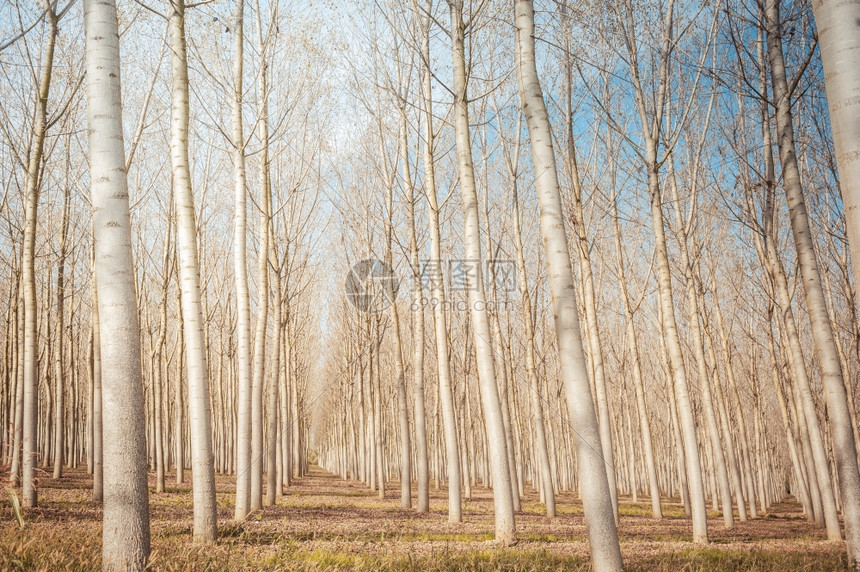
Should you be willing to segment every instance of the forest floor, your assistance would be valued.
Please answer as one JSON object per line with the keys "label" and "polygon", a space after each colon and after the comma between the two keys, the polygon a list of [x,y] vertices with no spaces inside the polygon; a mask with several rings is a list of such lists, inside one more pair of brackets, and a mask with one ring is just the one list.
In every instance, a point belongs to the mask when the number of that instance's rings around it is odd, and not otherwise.
{"label": "forest floor", "polygon": [[[518,544],[502,549],[493,542],[492,491],[479,487],[473,490],[472,500],[464,502],[464,523],[448,524],[446,510],[447,490],[431,490],[431,511],[427,515],[399,509],[399,484],[389,483],[385,500],[360,483],[344,481],[315,467],[305,478],[296,480],[276,506],[255,513],[241,525],[232,524],[235,478],[218,475],[219,539],[217,546],[195,546],[191,538],[192,513],[190,484],[177,486],[173,477],[166,493],[154,493],[154,476],[149,475],[152,543],[151,567],[155,570],[557,570],[589,570],[589,551],[580,502],[568,494],[558,495],[558,516],[551,520],[542,515],[542,507],[533,491],[527,494],[517,518]],[[826,541],[825,532],[805,521],[796,502],[775,504],[766,516],[738,524],[726,531],[717,513],[709,514],[710,546],[700,547],[691,543],[691,525],[678,502],[664,501],[665,518],[657,522],[650,518],[650,503],[621,498],[620,539],[626,569],[649,571],[750,570],[778,572],[844,570],[844,545]],[[25,527],[20,529],[14,517],[8,490],[0,502],[0,570],[95,570],[100,568],[101,508],[90,500],[91,478],[82,470],[71,470],[60,480],[53,480],[48,473],[39,472],[39,508],[24,510]],[[7,483],[8,471],[0,476]]]}

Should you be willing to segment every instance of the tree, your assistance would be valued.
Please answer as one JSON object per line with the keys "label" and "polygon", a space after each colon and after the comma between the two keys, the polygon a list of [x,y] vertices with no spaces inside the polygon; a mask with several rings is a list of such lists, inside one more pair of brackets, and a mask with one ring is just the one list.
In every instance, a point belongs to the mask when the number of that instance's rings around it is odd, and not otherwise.
{"label": "tree", "polygon": [[558,176],[550,122],[537,72],[535,53],[534,7],[531,0],[515,0],[516,67],[521,103],[527,122],[540,209],[540,223],[546,258],[562,375],[570,417],[577,435],[576,448],[580,469],[581,491],[594,569],[599,570],[622,570],[622,561],[611,496],[602,455],[599,426],[592,399],[585,362],[569,249],[564,225]]}
{"label": "tree", "polygon": [[425,269],[429,274],[434,311],[435,334],[439,396],[444,432],[448,477],[448,522],[460,522],[462,518],[460,451],[457,433],[457,422],[451,385],[451,381],[447,318],[445,311],[445,294],[442,273],[442,251],[440,229],[440,207],[438,203],[434,160],[434,133],[430,41],[433,0],[426,0],[424,7],[419,7],[416,0],[416,15],[423,10],[423,18],[418,18],[421,35],[422,82],[422,113],[424,117],[424,145],[422,154],[424,169],[424,190],[429,209],[430,251],[431,258]]}
{"label": "tree", "polygon": [[485,424],[492,470],[496,540],[506,546],[515,542],[514,509],[506,438],[499,396],[484,285],[477,193],[475,183],[470,134],[467,89],[467,72],[465,54],[465,33],[468,26],[463,17],[463,0],[448,0],[450,11],[450,27],[453,69],[454,115],[459,180],[464,212],[464,234],[465,252],[468,264],[466,286],[469,291],[469,305]]}
{"label": "tree", "polygon": [[33,127],[33,135],[29,153],[26,178],[26,205],[24,238],[22,262],[22,280],[24,315],[23,396],[22,471],[23,507],[35,507],[37,503],[37,492],[35,484],[35,474],[38,452],[38,437],[37,433],[39,405],[37,306],[35,267],[35,250],[40,183],[44,145],[47,128],[47,107],[53,67],[54,50],[58,31],[58,18],[53,5],[46,1],[44,5],[48,29],[45,39],[44,60],[42,64]]}
{"label": "tree", "polygon": [[[679,330],[675,313],[674,297],[664,217],[660,169],[679,138],[680,128],[685,123],[686,111],[675,127],[675,133],[664,133],[664,120],[669,100],[670,77],[673,55],[678,39],[673,37],[675,24],[675,0],[669,0],[663,9],[663,20],[660,29],[660,46],[655,57],[657,64],[656,81],[651,102],[646,101],[646,92],[641,76],[638,32],[635,23],[632,3],[626,3],[623,11],[613,3],[616,18],[621,29],[634,95],[635,108],[639,119],[644,149],[636,149],[645,169],[649,193],[652,231],[654,235],[656,254],[658,295],[661,327],[669,359],[669,366],[683,442],[683,454],[690,499],[694,543],[708,543],[705,491],[696,432],[696,422],[693,412]],[[660,158],[659,149],[663,139],[669,140],[664,157]],[[702,68],[701,63],[694,78],[693,92],[696,91]]]}
{"label": "tree", "polygon": [[102,388],[104,404],[104,481],[102,569],[107,571],[144,570],[150,549],[145,421],[141,366],[141,356],[124,145],[121,106],[120,51],[116,6],[113,0],[84,0],[89,138],[89,155],[93,213],[95,275],[98,291]]}
{"label": "tree", "polygon": [[247,258],[247,200],[245,158],[245,138],[243,132],[243,38],[244,0],[236,0],[233,22],[234,45],[233,68],[232,131],[231,137],[234,159],[235,212],[234,219],[234,269],[237,305],[237,350],[238,378],[236,458],[236,499],[234,519],[240,521],[248,515],[251,499],[251,408],[252,386],[250,319],[250,297],[248,285]]}
{"label": "tree", "polygon": [[[202,543],[214,543],[217,536],[217,512],[212,445],[211,416],[207,360],[200,295],[200,267],[198,259],[197,227],[191,181],[191,172],[188,154],[189,93],[185,29],[185,0],[170,0],[171,6],[169,17],[172,75],[171,90],[171,157],[173,192],[176,203],[177,232],[176,241],[179,258],[178,267],[186,360],[187,360],[194,502],[194,539]],[[184,462],[179,458],[177,464]]]}
{"label": "tree", "polygon": [[[777,141],[783,174],[783,186],[789,209],[789,215],[813,337],[831,422],[833,442],[846,528],[846,541],[849,563],[854,569],[860,569],[860,475],[843,376],[823,290],[810,227],[795,146],[794,119],[791,107],[792,89],[788,83],[784,64],[779,0],[767,0],[765,10],[768,53],[776,112]],[[848,203],[845,208],[853,210]],[[833,538],[830,526],[829,537]]]}

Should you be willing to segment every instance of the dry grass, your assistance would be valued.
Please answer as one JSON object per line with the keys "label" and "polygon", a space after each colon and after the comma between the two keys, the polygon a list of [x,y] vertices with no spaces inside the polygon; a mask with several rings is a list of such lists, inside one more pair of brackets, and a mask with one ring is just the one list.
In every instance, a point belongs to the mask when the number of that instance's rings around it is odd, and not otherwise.
{"label": "dry grass", "polygon": [[[422,515],[400,509],[398,484],[390,482],[388,498],[380,499],[362,484],[344,481],[317,470],[292,485],[278,505],[255,514],[239,526],[231,522],[235,479],[218,476],[220,539],[215,547],[199,547],[191,542],[192,507],[189,485],[169,484],[167,493],[151,493],[152,549],[151,568],[157,570],[509,570],[589,570],[589,556],[581,504],[570,495],[559,495],[559,516],[551,521],[541,514],[541,506],[532,492],[527,496],[517,522],[519,541],[515,547],[501,549],[493,543],[492,492],[476,486],[472,499],[464,503],[464,523],[448,524],[445,511],[446,491],[431,491],[431,513]],[[779,504],[766,516],[724,531],[721,519],[714,515],[709,523],[712,542],[706,549],[692,545],[690,525],[678,503],[664,502],[665,519],[652,521],[648,504],[622,499],[620,532],[625,563],[630,570],[665,571],[748,570],[783,572],[845,569],[842,544],[827,542],[824,532],[806,522],[795,503]],[[69,471],[60,482],[40,474],[40,507],[24,510],[25,528],[19,530],[9,499],[0,501],[0,567],[4,570],[90,570],[100,568],[101,507],[90,501],[90,480],[82,471]]]}

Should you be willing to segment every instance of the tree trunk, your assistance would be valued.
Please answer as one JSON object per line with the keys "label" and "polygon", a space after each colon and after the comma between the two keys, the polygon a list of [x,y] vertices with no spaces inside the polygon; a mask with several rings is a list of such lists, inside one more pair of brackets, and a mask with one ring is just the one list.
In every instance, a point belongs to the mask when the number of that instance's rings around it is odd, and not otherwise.
{"label": "tree trunk", "polygon": [[101,345],[101,330],[99,316],[98,285],[96,280],[95,257],[93,261],[92,292],[92,326],[91,349],[92,411],[93,487],[93,502],[102,503],[104,499],[104,448],[103,429],[104,425],[103,408],[103,399]]}
{"label": "tree trunk", "polygon": [[9,482],[14,486],[18,484],[21,471],[21,447],[23,435],[24,387],[24,313],[23,285],[19,278],[17,290],[16,329],[16,368],[14,374],[16,378],[14,404],[14,420],[12,440],[13,449],[10,469]]}
{"label": "tree trunk", "polygon": [[[179,283],[182,297],[183,329],[188,380],[188,394],[192,463],[194,523],[193,536],[196,542],[207,544],[214,543],[217,536],[217,513],[212,446],[211,411],[206,348],[200,294],[200,271],[194,201],[191,184],[191,172],[188,154],[189,92],[185,32],[185,0],[171,0],[170,35],[172,72],[171,95],[171,155],[172,175],[177,221],[177,247],[179,259]],[[183,458],[177,458],[177,468],[183,463]],[[184,439],[180,433],[176,439]]]}
{"label": "tree trunk", "polygon": [[243,81],[243,22],[244,0],[236,0],[233,23],[234,44],[232,122],[232,142],[234,157],[235,212],[234,225],[234,270],[237,300],[237,338],[238,389],[236,429],[236,499],[234,520],[241,521],[248,515],[251,498],[251,397],[252,391],[250,303],[247,266],[247,204],[245,157],[245,140],[243,132]]}
{"label": "tree trunk", "polygon": [[[816,352],[818,359],[834,437],[833,442],[846,522],[846,538],[849,561],[860,568],[860,477],[841,369],[821,284],[796,156],[792,110],[783,57],[779,4],[779,0],[768,0],[766,4],[766,25],[768,53],[776,112],[779,153],[783,176],[783,185],[789,208],[790,219],[812,332]],[[841,539],[838,520],[825,494],[829,491],[821,490],[829,540]],[[819,471],[826,470],[826,465],[817,467]]]}
{"label": "tree trunk", "polygon": [[[393,280],[386,280],[385,284],[388,289],[386,293],[390,302],[394,348],[395,379],[398,407],[398,417],[400,433],[400,469],[401,509],[411,509],[411,447],[408,406],[399,311]],[[389,269],[393,268],[392,244],[393,240],[394,205],[393,189],[395,180],[395,173],[393,168],[388,176],[386,201],[387,217],[385,224],[386,240],[386,263]],[[408,176],[408,154],[402,158],[404,162],[403,167]],[[401,145],[405,144],[405,126],[401,125]],[[385,160],[384,155],[381,160]]]}
{"label": "tree trunk", "polygon": [[534,10],[532,0],[515,0],[516,65],[520,96],[529,132],[540,210],[541,234],[544,244],[558,345],[560,366],[571,421],[577,434],[576,450],[580,476],[580,486],[594,569],[601,570],[622,570],[622,561],[612,502],[602,450],[599,424],[595,413],[588,379],[580,329],[572,267],[565,228],[549,118],[536,69]]}
{"label": "tree trunk", "polygon": [[467,73],[465,57],[465,24],[463,20],[463,0],[448,0],[450,10],[453,74],[454,116],[459,179],[464,211],[464,241],[467,269],[466,286],[469,292],[470,311],[485,424],[492,472],[495,521],[495,536],[497,541],[504,545],[511,545],[515,540],[515,526],[511,482],[503,417],[500,404],[484,285],[477,196],[475,184],[470,135],[467,92]]}
{"label": "tree trunk", "polygon": [[[556,516],[555,497],[547,440],[540,383],[537,373],[535,351],[535,340],[531,301],[526,271],[519,210],[518,189],[516,173],[512,173],[512,204],[514,224],[514,237],[517,255],[517,269],[526,339],[526,367],[529,378],[531,405],[534,422],[537,471],[540,479],[540,488],[548,517],[552,518]],[[510,165],[517,165],[519,144],[517,144],[516,160],[511,161]]]}
{"label": "tree trunk", "polygon": [[[265,506],[274,506],[281,492],[281,480],[277,478],[282,475],[278,469],[278,452],[280,451],[278,427],[279,417],[278,413],[281,377],[280,376],[282,301],[282,288],[280,276],[280,269],[277,273],[274,304],[275,312],[274,318],[275,336],[274,353],[272,367],[272,376],[268,395],[267,408],[268,417],[267,422],[267,446],[266,450],[267,460],[267,476]],[[273,247],[269,251],[272,267],[277,258]],[[272,232],[270,224],[269,232]]]}
{"label": "tree trunk", "polygon": [[263,49],[260,85],[262,101],[260,108],[260,137],[261,141],[260,174],[261,189],[259,203],[261,209],[259,222],[260,244],[258,254],[258,310],[254,343],[251,407],[251,460],[250,511],[262,508],[263,455],[263,391],[265,383],[266,344],[269,308],[269,230],[271,215],[271,195],[268,146],[269,142],[267,88],[265,54]]}
{"label": "tree trunk", "polygon": [[141,570],[145,568],[150,548],[144,399],[141,372],[141,354],[135,286],[135,277],[122,127],[119,35],[115,3],[110,0],[84,0],[84,15],[86,38],[86,68],[88,99],[89,146],[95,254],[95,270],[100,322],[101,371],[104,375],[104,484],[102,569],[107,570]]}
{"label": "tree trunk", "polygon": [[[430,68],[430,27],[432,0],[426,0],[425,15],[421,25],[422,43],[423,77],[422,88],[425,137],[423,159],[426,197],[428,201],[430,224],[431,258],[425,266],[431,286],[437,356],[438,394],[437,404],[441,410],[442,423],[444,431],[448,482],[448,520],[452,523],[462,522],[461,473],[459,459],[459,444],[457,434],[457,423],[451,384],[450,361],[447,328],[446,304],[442,270],[440,223],[440,216],[435,179],[433,118],[432,105],[432,74]],[[436,477],[437,482],[441,473],[437,469]]]}
{"label": "tree trunk", "polygon": [[[860,34],[856,23],[860,20],[860,5],[856,2],[839,2],[835,0],[819,0],[812,3],[816,22],[831,120],[830,124],[836,155],[853,268],[855,284],[860,283],[860,124],[857,120],[860,109],[860,74],[855,56],[860,48]],[[856,452],[852,453],[846,429],[850,418],[845,404],[844,391],[836,387],[835,378],[825,377],[826,393],[834,439],[834,451],[837,461],[850,566],[860,569],[860,477],[858,473]]]}
{"label": "tree trunk", "polygon": [[57,33],[57,17],[52,6],[45,3],[45,16],[48,28],[45,38],[45,44],[39,84],[26,177],[26,195],[24,241],[22,263],[22,274],[24,313],[24,354],[22,461],[22,503],[24,507],[36,507],[37,495],[35,470],[39,453],[38,442],[39,385],[38,372],[38,321],[35,270],[35,243],[38,218],[37,213],[41,183],[42,161],[47,125],[47,106],[53,66],[54,50]]}
{"label": "tree trunk", "polygon": [[405,102],[401,102],[399,109],[400,115],[400,142],[404,184],[406,190],[407,224],[408,222],[410,267],[412,274],[413,297],[412,306],[413,362],[415,450],[415,458],[417,474],[417,512],[422,513],[429,512],[429,485],[428,452],[424,387],[424,357],[425,335],[424,298],[415,220],[415,198],[409,163],[409,152]]}
{"label": "tree trunk", "polygon": [[64,351],[65,323],[64,319],[65,305],[65,265],[66,261],[70,192],[67,186],[63,190],[63,207],[61,222],[59,254],[57,277],[56,310],[56,322],[57,340],[55,346],[55,406],[53,458],[53,479],[61,479],[64,460],[64,441],[66,436],[65,417]]}

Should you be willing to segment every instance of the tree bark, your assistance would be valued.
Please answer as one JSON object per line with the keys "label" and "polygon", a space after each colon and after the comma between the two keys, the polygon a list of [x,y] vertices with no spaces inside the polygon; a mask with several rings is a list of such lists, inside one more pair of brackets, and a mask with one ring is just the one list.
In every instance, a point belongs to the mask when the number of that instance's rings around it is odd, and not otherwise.
{"label": "tree bark", "polygon": [[[860,20],[860,3],[855,1],[817,0],[812,3],[815,17],[831,120],[831,129],[836,155],[853,268],[855,284],[860,284],[860,120],[860,75],[856,55],[860,49],[860,34],[856,23]],[[845,428],[850,418],[845,404],[844,391],[836,387],[835,380],[829,378],[825,388],[834,438],[834,451],[837,461],[850,566],[860,569],[860,478],[858,474],[856,448],[853,452]]]}
{"label": "tree bark", "polygon": [[483,260],[481,250],[478,205],[471,148],[467,92],[467,76],[464,39],[466,26],[463,17],[463,0],[449,0],[453,72],[454,116],[459,179],[464,211],[464,241],[467,269],[466,287],[469,291],[469,303],[486,432],[492,473],[496,540],[503,545],[511,545],[515,540],[515,527],[513,502],[505,432],[499,396],[483,278]]}
{"label": "tree bark", "polygon": [[38,370],[38,316],[35,271],[35,244],[38,218],[37,214],[41,184],[42,162],[47,126],[47,106],[53,68],[54,50],[58,28],[57,23],[58,18],[52,6],[45,1],[45,16],[48,28],[45,38],[44,52],[38,91],[26,177],[26,192],[24,240],[22,266],[23,301],[24,305],[23,400],[22,469],[22,503],[25,508],[37,506],[37,495],[35,470],[39,453],[38,440],[39,387]]}
{"label": "tree bark", "polygon": [[[182,299],[183,325],[188,381],[190,429],[192,464],[194,522],[193,536],[196,543],[213,544],[217,537],[217,508],[215,494],[214,463],[212,448],[211,411],[207,359],[200,289],[200,266],[198,256],[197,227],[188,153],[189,89],[185,32],[185,0],[171,0],[170,33],[172,74],[171,93],[171,163],[177,222],[177,245],[179,260],[179,282]],[[184,460],[178,458],[177,465]]]}
{"label": "tree bark", "polygon": [[88,104],[89,148],[95,254],[95,283],[98,289],[98,308],[104,407],[104,481],[102,570],[141,570],[145,568],[150,548],[145,424],[138,317],[136,302],[135,279],[121,112],[120,50],[116,7],[112,0],[84,0]]}
{"label": "tree bark", "polygon": [[580,476],[580,487],[590,544],[592,564],[596,570],[622,570],[622,560],[604,459],[602,455],[600,431],[592,400],[581,337],[574,282],[564,221],[549,118],[536,68],[534,10],[532,0],[515,0],[516,65],[520,96],[528,127],[540,209],[541,234],[546,254],[562,377],[571,420],[577,435],[576,450]]}
{"label": "tree bark", "polygon": [[[850,561],[857,560],[856,567],[860,567],[860,479],[841,369],[827,310],[806,209],[795,148],[793,116],[783,57],[779,0],[768,0],[766,4],[766,23],[768,58],[771,70],[771,79],[776,107],[777,135],[784,190],[789,208],[789,214],[816,352],[818,359],[834,437],[833,443],[844,506],[846,523],[847,547]],[[822,499],[829,540],[842,538],[833,505],[826,496],[829,492],[822,483]],[[816,460],[820,483],[827,464],[818,467],[820,460]]]}
{"label": "tree bark", "polygon": [[252,389],[250,303],[247,264],[247,203],[245,157],[245,140],[243,132],[243,28],[244,0],[236,0],[233,23],[234,44],[232,122],[232,141],[234,160],[235,209],[234,228],[234,274],[236,286],[237,310],[238,411],[236,422],[236,499],[234,520],[241,521],[248,515],[251,498],[251,399]]}

